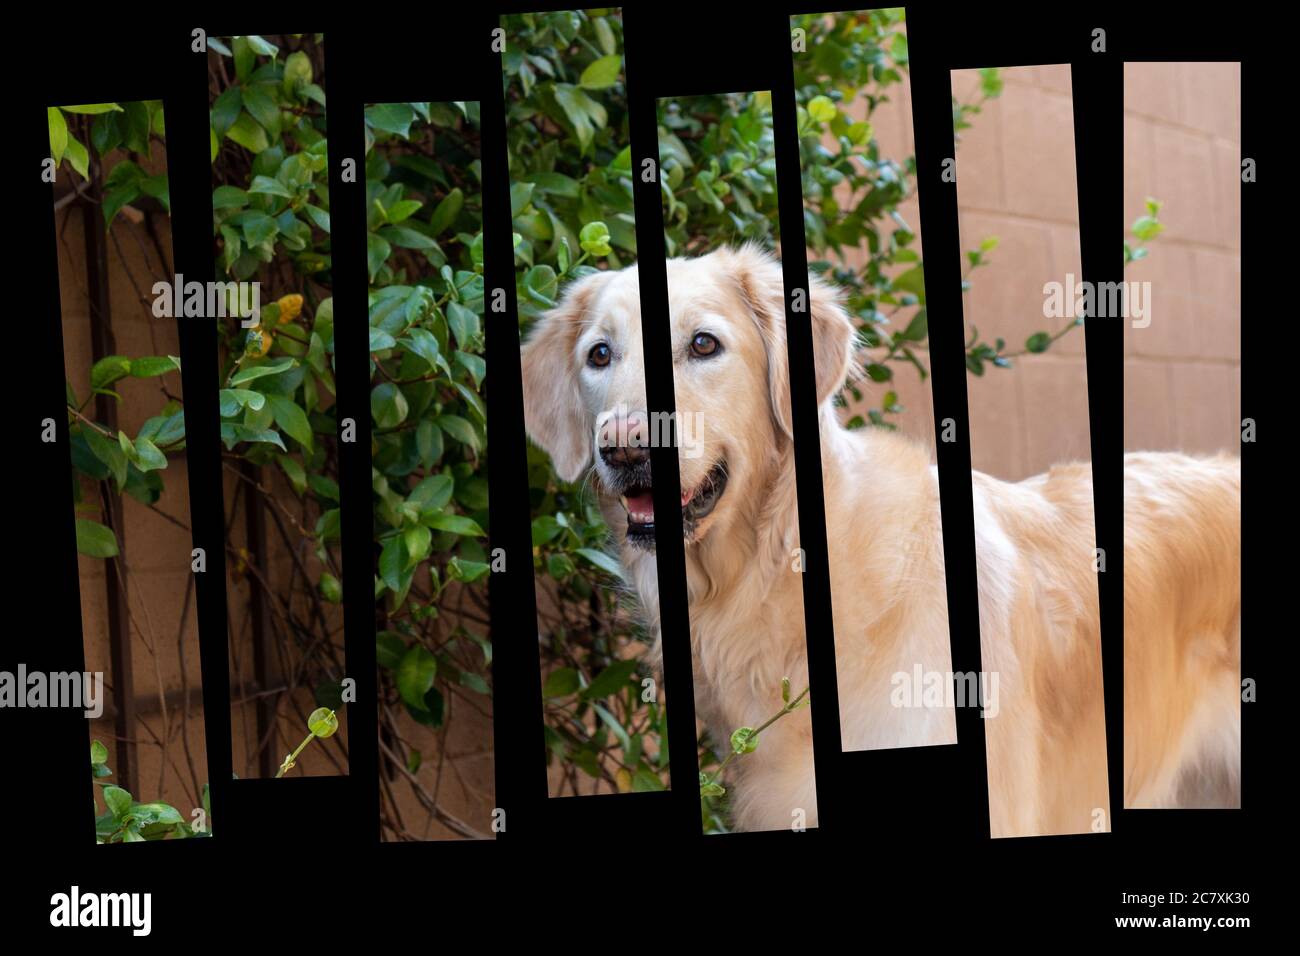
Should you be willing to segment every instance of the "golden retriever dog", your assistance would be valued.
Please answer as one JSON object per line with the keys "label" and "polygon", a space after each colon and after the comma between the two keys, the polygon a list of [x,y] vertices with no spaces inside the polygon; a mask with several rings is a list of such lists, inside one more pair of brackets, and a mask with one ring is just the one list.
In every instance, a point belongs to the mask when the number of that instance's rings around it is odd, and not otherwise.
{"label": "golden retriever dog", "polygon": [[[779,262],[751,246],[667,262],[675,394],[684,532],[696,701],[700,718],[718,743],[742,726],[755,727],[779,710],[782,677],[803,688],[807,674],[782,277]],[[1016,484],[973,475],[992,835],[1004,836],[1078,832],[1109,828],[1091,474],[1087,464],[1069,464]],[[954,696],[905,693],[915,676],[932,688],[952,686],[937,474],[924,449],[884,429],[845,430],[832,403],[854,364],[856,331],[831,286],[809,277],[843,747],[853,750],[955,743]],[[1176,454],[1138,454],[1126,458],[1125,800],[1130,807],[1175,806],[1184,775],[1203,767],[1236,768],[1239,736],[1239,465],[1235,459],[1200,460]],[[590,274],[570,284],[560,305],[540,319],[523,347],[525,427],[566,482],[589,476],[647,623],[657,638],[659,623],[649,451],[657,424],[647,415],[638,274],[633,267]],[[809,711],[798,709],[764,730],[758,749],[734,761],[728,784],[737,829],[774,829],[817,820]]]}

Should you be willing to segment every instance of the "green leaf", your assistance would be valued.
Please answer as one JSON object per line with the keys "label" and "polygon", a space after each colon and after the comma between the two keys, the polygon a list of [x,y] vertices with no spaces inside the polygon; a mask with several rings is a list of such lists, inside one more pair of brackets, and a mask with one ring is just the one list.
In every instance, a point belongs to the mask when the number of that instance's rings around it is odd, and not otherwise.
{"label": "green leaf", "polygon": [[444,449],[443,432],[434,422],[428,419],[423,419],[416,428],[416,444],[421,463],[427,468],[433,466],[442,456]]}
{"label": "green leaf", "polygon": [[480,332],[480,325],[479,318],[476,313],[457,302],[448,302],[446,309],[448,323],[459,347],[465,350],[471,349]]}
{"label": "green leaf", "polygon": [[628,683],[632,675],[636,670],[639,663],[635,660],[621,660],[613,663],[603,670],[582,693],[584,698],[590,700],[596,700],[605,698],[622,690]]}
{"label": "green leaf", "polygon": [[294,198],[295,193],[279,180],[263,175],[259,175],[254,177],[247,193],[256,194],[271,195],[290,199]]}
{"label": "green leaf", "polygon": [[605,552],[597,549],[589,548],[579,548],[574,551],[591,563],[623,581],[623,571],[617,560]]}
{"label": "green leaf", "polygon": [[173,356],[146,356],[131,360],[129,367],[130,376],[140,378],[160,376],[169,372],[180,369],[180,359]]}
{"label": "green leaf", "polygon": [[417,327],[410,328],[404,337],[398,340],[396,344],[425,360],[434,369],[439,368],[439,361],[440,351],[436,337],[426,329]]}
{"label": "green leaf", "polygon": [[894,278],[891,283],[893,289],[914,294],[922,301],[924,301],[925,290],[924,281],[924,271],[922,265],[917,265]]}
{"label": "green leaf", "polygon": [[405,553],[405,547],[400,536],[395,535],[388,539],[382,548],[379,563],[380,578],[389,589],[395,592],[400,592],[403,588],[403,579],[406,568]]}
{"label": "green leaf", "polygon": [[247,407],[254,411],[260,411],[265,405],[266,397],[263,393],[252,390],[235,388],[219,390],[219,408],[222,418],[232,418],[238,415],[242,407]]}
{"label": "green leaf", "polygon": [[458,416],[452,415],[439,415],[436,420],[436,424],[447,434],[457,441],[476,450],[479,446],[478,436],[470,422]]}
{"label": "green leaf", "polygon": [[80,114],[93,115],[111,112],[120,112],[123,108],[115,103],[98,103],[100,104],[77,105],[60,107],[66,112]]}
{"label": "green leaf", "polygon": [[594,61],[585,68],[579,78],[579,85],[585,89],[592,90],[604,89],[617,83],[622,66],[622,57],[617,54],[609,54]]}
{"label": "green leaf", "polygon": [[468,517],[452,514],[435,514],[426,519],[425,523],[431,528],[464,536],[482,537],[486,534],[477,523]]}
{"label": "green leaf", "polygon": [[383,267],[391,252],[391,246],[384,238],[374,233],[368,233],[367,238],[367,261],[369,276],[372,281]]}
{"label": "green leaf", "polygon": [[320,578],[319,587],[322,596],[327,602],[337,604],[342,602],[342,590],[341,583],[336,576],[327,571],[323,571]]}
{"label": "green leaf", "polygon": [[296,493],[300,496],[304,494],[307,488],[307,476],[302,464],[296,459],[286,454],[276,456],[277,460]]}
{"label": "green leaf", "polygon": [[90,383],[93,390],[103,389],[124,378],[131,374],[132,361],[128,357],[117,355],[110,355],[99,360],[91,368]]}
{"label": "green leaf", "polygon": [[421,512],[439,512],[450,502],[455,482],[451,476],[442,474],[430,476],[421,481],[411,492],[406,500]]}
{"label": "green leaf", "polygon": [[260,36],[254,35],[248,35],[241,38],[245,41],[254,52],[261,56],[274,57],[278,54],[278,47]]}
{"label": "green leaf", "polygon": [[254,153],[261,153],[270,147],[270,141],[265,130],[248,112],[242,112],[226,132],[226,136],[233,141]]}
{"label": "green leaf", "polygon": [[306,412],[290,398],[285,395],[266,395],[266,402],[270,406],[275,423],[278,427],[310,452],[313,447],[313,433]]}
{"label": "green leaf", "polygon": [[392,383],[384,382],[374,388],[371,393],[370,403],[372,416],[376,426],[381,429],[393,429],[406,420],[409,410],[407,399],[398,386]]}
{"label": "green leaf", "polygon": [[303,51],[299,50],[292,53],[286,58],[283,73],[282,86],[285,93],[292,94],[313,81],[313,68],[309,55]]}
{"label": "green leaf", "polygon": [[830,122],[838,115],[838,109],[833,100],[824,95],[819,95],[812,98],[808,103],[806,109],[810,117],[820,123]]}
{"label": "green leaf", "polygon": [[89,155],[84,145],[74,137],[69,135],[64,155],[66,159],[76,172],[84,178],[88,178],[89,168]]}
{"label": "green leaf", "polygon": [[473,583],[491,572],[491,567],[488,563],[464,559],[454,555],[448,562],[446,570],[449,578],[464,583]]}
{"label": "green leaf", "polygon": [[407,553],[406,568],[412,568],[429,555],[431,532],[428,527],[421,525],[415,525],[404,530],[402,537]]}
{"label": "green leaf", "polygon": [[281,373],[297,365],[296,359],[290,358],[285,358],[268,364],[247,366],[231,378],[230,387],[239,386],[262,377]]}
{"label": "green leaf", "polygon": [[421,645],[417,644],[407,650],[399,663],[396,673],[396,685],[402,700],[409,706],[418,710],[428,710],[425,700],[426,695],[432,687],[437,671],[437,661],[433,654]]}
{"label": "green leaf", "polygon": [[240,86],[232,85],[219,95],[212,105],[210,116],[211,127],[215,135],[224,136],[237,120],[242,109],[242,91]]}
{"label": "green leaf", "polygon": [[564,667],[552,671],[544,681],[543,690],[544,697],[553,698],[568,696],[577,692],[580,688],[580,678],[577,670],[569,667]]}
{"label": "green leaf", "polygon": [[97,430],[88,426],[83,426],[81,433],[92,454],[109,469],[119,488],[123,487],[127,482],[128,461],[124,452],[116,442],[112,442]]}
{"label": "green leaf", "polygon": [[1040,331],[1033,334],[1026,340],[1025,349],[1031,353],[1041,353],[1047,351],[1051,344],[1051,336],[1049,333]]}
{"label": "green leaf", "polygon": [[122,788],[112,785],[103,788],[102,795],[106,804],[116,820],[120,822],[130,809],[133,801],[130,793]]}
{"label": "green leaf", "polygon": [[635,773],[633,779],[633,792],[660,792],[666,789],[664,783],[658,776],[646,769],[640,768]]}
{"label": "green leaf", "polygon": [[396,202],[387,208],[386,212],[389,223],[394,224],[400,223],[418,211],[424,205],[421,201],[404,199]]}
{"label": "green leaf", "polygon": [[76,523],[76,539],[78,552],[94,558],[107,558],[115,556],[119,553],[118,543],[112,530],[100,523],[91,520],[77,518]]}
{"label": "green leaf", "polygon": [[66,121],[58,108],[47,108],[50,147],[51,155],[56,165],[61,163],[68,144],[68,130]]}
{"label": "green leaf", "polygon": [[407,649],[405,642],[402,636],[392,631],[379,631],[376,636],[377,654],[377,662],[379,666],[389,669],[397,669]]}
{"label": "green leaf", "polygon": [[165,456],[150,439],[138,436],[134,443],[135,456],[134,463],[140,470],[145,472],[164,469],[167,467],[167,461]]}
{"label": "green leaf", "polygon": [[414,110],[407,103],[393,103],[370,106],[365,109],[365,119],[375,129],[409,138],[411,124],[416,118]]}
{"label": "green leaf", "polygon": [[438,236],[453,224],[463,207],[464,203],[464,194],[460,188],[453,188],[436,206],[429,222],[429,233],[434,236]]}
{"label": "green leaf", "polygon": [[423,250],[439,248],[435,241],[416,229],[404,226],[389,225],[382,228],[379,234],[389,243],[400,248]]}

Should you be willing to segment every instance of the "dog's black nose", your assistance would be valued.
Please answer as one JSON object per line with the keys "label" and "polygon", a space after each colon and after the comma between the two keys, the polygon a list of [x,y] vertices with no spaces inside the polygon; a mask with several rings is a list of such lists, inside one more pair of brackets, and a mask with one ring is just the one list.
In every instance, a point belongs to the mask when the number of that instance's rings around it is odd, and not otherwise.
{"label": "dog's black nose", "polygon": [[616,408],[604,413],[598,421],[597,443],[601,460],[606,466],[625,469],[645,465],[649,460],[650,433],[648,416],[642,411],[628,411],[622,408]]}
{"label": "dog's black nose", "polygon": [[600,447],[600,454],[603,461],[613,467],[630,467],[642,464],[648,461],[649,453],[647,448],[627,445],[615,445]]}

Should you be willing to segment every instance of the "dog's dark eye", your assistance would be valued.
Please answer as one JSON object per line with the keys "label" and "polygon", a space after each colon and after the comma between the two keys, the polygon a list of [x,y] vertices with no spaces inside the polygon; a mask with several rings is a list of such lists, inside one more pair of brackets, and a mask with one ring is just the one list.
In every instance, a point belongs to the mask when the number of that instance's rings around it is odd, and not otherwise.
{"label": "dog's dark eye", "polygon": [[705,358],[713,356],[721,350],[721,344],[712,334],[700,332],[695,335],[691,343],[691,352],[695,357]]}
{"label": "dog's dark eye", "polygon": [[588,365],[593,367],[600,368],[608,366],[610,362],[612,353],[607,343],[601,342],[592,347],[588,354],[587,361]]}

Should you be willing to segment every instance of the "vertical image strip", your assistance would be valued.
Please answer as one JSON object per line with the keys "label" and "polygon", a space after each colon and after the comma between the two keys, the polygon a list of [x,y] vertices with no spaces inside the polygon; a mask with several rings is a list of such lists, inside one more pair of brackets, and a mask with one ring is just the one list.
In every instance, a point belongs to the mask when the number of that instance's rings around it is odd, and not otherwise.
{"label": "vertical image strip", "polygon": [[[658,648],[628,587],[639,574],[655,579],[654,563],[629,568],[620,545],[636,539],[644,555],[655,541],[653,519],[633,521],[618,499],[619,490],[648,493],[648,477],[636,488],[618,488],[614,474],[649,473],[644,376],[632,371],[613,388],[600,375],[615,353],[605,329],[634,317],[637,251],[621,17],[617,10],[510,15],[502,18],[506,47],[502,57],[518,309],[523,338],[522,368],[534,565],[549,794],[553,797],[664,791],[669,785],[665,699],[657,671]],[[641,354],[640,338],[626,347]]]}
{"label": "vertical image strip", "polygon": [[[778,253],[780,232],[771,92],[762,90],[661,98],[658,102],[659,147],[680,490],[695,677],[695,706],[703,731],[698,743],[703,828],[707,834],[762,830],[803,830],[818,824],[809,695],[789,386],[784,279]],[[841,378],[849,354],[850,327],[827,287],[816,286],[810,306],[814,324],[825,324],[825,341],[839,343]],[[623,494],[630,521],[637,519],[638,498]],[[628,336],[614,329],[613,355],[623,361],[621,342]]]}
{"label": "vertical image strip", "polygon": [[819,415],[842,748],[849,751],[956,743],[954,706],[978,706],[974,683],[952,675],[930,372],[929,331],[912,126],[909,42],[902,7],[794,16],[791,22],[805,245],[814,288],[833,294],[853,325],[849,365],[813,309],[813,345],[821,407]]}
{"label": "vertical image strip", "polygon": [[51,156],[55,169],[54,214],[62,313],[62,337],[85,668],[68,681],[50,681],[50,693],[76,693],[89,721],[96,843],[137,842],[210,836],[208,777],[188,494],[186,444],[178,340],[171,284],[172,252],[165,120],[161,100],[52,106],[48,111]]}
{"label": "vertical image strip", "polygon": [[1104,553],[1097,550],[1083,324],[1094,299],[1083,299],[1071,73],[1068,65],[956,70],[951,75],[957,161],[962,171],[958,189],[979,596],[991,836],[996,837],[1105,832],[1110,826],[1097,576],[1104,567]]}
{"label": "vertical image strip", "polygon": [[487,838],[494,832],[492,637],[489,602],[487,414],[484,398],[487,372],[484,344],[484,246],[479,103],[459,101],[369,104],[365,108],[365,158],[371,378],[372,457],[377,648],[379,671],[380,839],[386,841]]}
{"label": "vertical image strip", "polygon": [[218,327],[217,362],[225,520],[233,765],[237,777],[328,776],[347,774],[346,680],[343,642],[338,447],[340,428],[334,400],[334,347],[323,35],[208,37],[208,67],[216,283],[198,289]]}
{"label": "vertical image strip", "polygon": [[1241,64],[1234,62],[1129,62],[1124,64],[1124,256],[1123,367],[1124,389],[1124,808],[1235,809],[1241,807],[1241,442],[1251,440],[1242,423],[1241,188]]}

